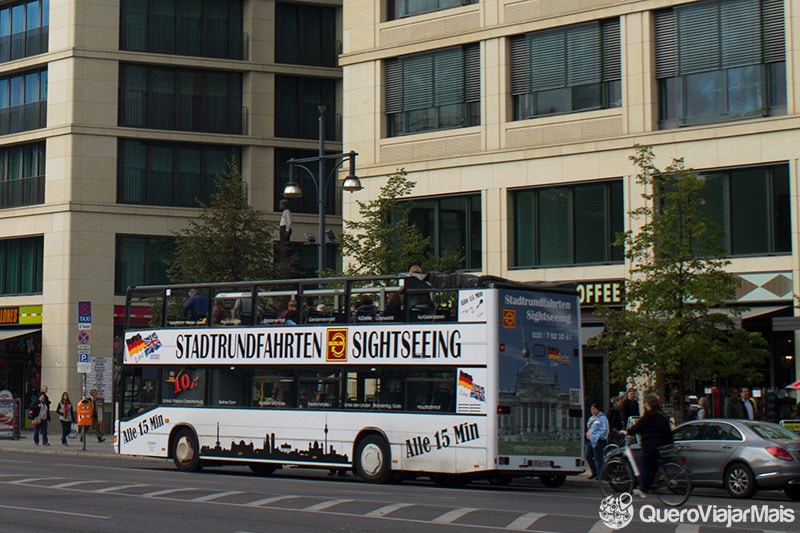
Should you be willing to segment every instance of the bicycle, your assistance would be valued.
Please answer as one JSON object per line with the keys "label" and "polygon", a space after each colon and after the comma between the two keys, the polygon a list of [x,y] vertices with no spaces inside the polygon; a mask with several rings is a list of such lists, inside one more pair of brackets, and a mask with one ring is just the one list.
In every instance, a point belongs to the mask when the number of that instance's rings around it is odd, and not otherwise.
{"label": "bicycle", "polygon": [[[659,448],[658,467],[649,493],[655,494],[664,505],[675,507],[683,505],[688,499],[691,492],[691,483],[687,470],[677,460],[678,454],[675,445],[670,445]],[[609,450],[609,454],[598,476],[601,491],[605,497],[626,492],[631,493],[637,484],[640,473],[632,450],[626,441],[621,448]]]}

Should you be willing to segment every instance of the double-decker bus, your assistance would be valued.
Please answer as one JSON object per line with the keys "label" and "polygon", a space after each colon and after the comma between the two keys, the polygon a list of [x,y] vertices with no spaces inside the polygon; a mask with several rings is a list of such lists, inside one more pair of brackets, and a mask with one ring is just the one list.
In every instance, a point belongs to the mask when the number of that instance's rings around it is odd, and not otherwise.
{"label": "double-decker bus", "polygon": [[[575,290],[466,275],[431,275],[422,283],[413,275],[303,279],[196,285],[141,286],[128,288],[122,373],[117,383],[115,442],[119,454],[171,458],[179,470],[196,471],[207,465],[239,464],[265,476],[284,466],[323,468],[342,473],[350,470],[369,483],[425,476],[440,484],[462,484],[478,478],[503,483],[517,477],[538,477],[548,486],[559,486],[568,475],[582,472],[582,385],[578,298]],[[194,321],[183,312],[190,292],[204,295],[194,307]]]}

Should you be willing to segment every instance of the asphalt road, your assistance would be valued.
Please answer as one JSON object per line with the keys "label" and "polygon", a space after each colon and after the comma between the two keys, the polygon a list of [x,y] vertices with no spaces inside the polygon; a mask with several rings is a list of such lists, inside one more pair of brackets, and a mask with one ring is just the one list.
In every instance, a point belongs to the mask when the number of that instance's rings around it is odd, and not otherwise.
{"label": "asphalt road", "polygon": [[[0,443],[0,530],[16,533],[49,531],[66,532],[265,532],[269,531],[313,533],[318,531],[379,532],[431,532],[465,530],[500,531],[602,532],[611,530],[598,518],[601,496],[595,484],[584,479],[570,479],[559,489],[548,489],[535,480],[499,487],[476,483],[464,489],[440,488],[424,480],[386,485],[369,485],[351,476],[329,478],[326,471],[286,468],[269,477],[257,477],[244,467],[211,468],[197,474],[177,472],[171,462],[120,457],[110,454],[110,445],[90,440],[84,452],[77,442],[68,448],[57,446],[33,448],[32,442]],[[791,509],[800,516],[800,505],[789,501],[779,492],[762,492],[757,499],[738,503],[719,491],[703,490],[693,495],[685,509],[713,506],[745,509],[752,505],[776,510]],[[626,531],[684,532],[724,530],[724,524],[699,525],[686,518],[681,524],[662,516],[649,515],[657,523],[644,523],[638,513]],[[733,527],[740,531],[799,531],[800,517],[790,523],[768,523],[761,519]],[[652,503],[654,508],[663,509],[654,501],[635,500],[636,508]]]}

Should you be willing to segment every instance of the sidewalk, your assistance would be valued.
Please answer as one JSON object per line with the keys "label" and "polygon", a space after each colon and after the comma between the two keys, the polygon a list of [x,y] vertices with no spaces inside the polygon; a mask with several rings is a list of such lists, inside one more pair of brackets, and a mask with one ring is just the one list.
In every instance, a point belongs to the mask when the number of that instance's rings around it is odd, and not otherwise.
{"label": "sidewalk", "polygon": [[77,438],[67,438],[68,446],[62,446],[59,427],[56,433],[48,432],[48,439],[51,446],[42,446],[41,439],[39,446],[34,446],[33,435],[33,430],[27,429],[20,430],[20,439],[0,439],[0,454],[21,452],[19,453],[43,454],[76,456],[91,457],[118,456],[113,450],[113,435],[105,435],[105,442],[99,443],[93,433],[89,432],[85,448],[82,442]]}

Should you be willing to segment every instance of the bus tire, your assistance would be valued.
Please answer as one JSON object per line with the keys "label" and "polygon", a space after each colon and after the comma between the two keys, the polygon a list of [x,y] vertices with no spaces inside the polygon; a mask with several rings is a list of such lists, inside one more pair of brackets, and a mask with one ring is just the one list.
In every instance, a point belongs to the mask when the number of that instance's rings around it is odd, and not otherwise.
{"label": "bus tire", "polygon": [[354,470],[357,476],[367,482],[374,483],[384,483],[391,479],[391,462],[390,449],[384,438],[375,434],[370,434],[359,440],[356,445],[354,457]]}
{"label": "bus tire", "polygon": [[199,472],[203,466],[200,459],[198,442],[196,437],[190,429],[186,428],[182,428],[176,431],[172,441],[172,455],[173,461],[177,469],[186,472]]}
{"label": "bus tire", "polygon": [[257,463],[248,463],[249,469],[255,474],[259,476],[267,476],[272,474],[278,469],[278,465],[270,463],[265,463],[259,462]]}

